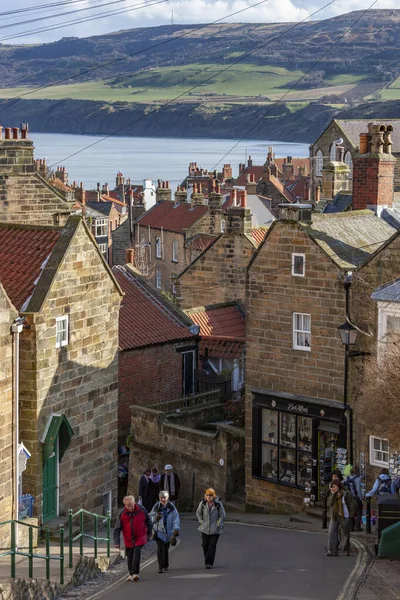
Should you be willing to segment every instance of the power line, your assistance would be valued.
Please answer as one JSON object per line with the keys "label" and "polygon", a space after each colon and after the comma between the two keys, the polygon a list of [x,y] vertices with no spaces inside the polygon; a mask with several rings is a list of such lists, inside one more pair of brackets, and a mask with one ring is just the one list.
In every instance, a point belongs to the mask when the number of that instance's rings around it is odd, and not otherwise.
{"label": "power line", "polygon": [[[250,52],[244,55],[226,67],[185,91],[174,98],[166,102],[162,105],[144,114],[140,117],[132,121],[113,132],[71,154],[57,163],[64,162],[71,158],[115,135],[164,108],[168,106],[193,90],[198,88],[222,73],[239,63],[244,59],[250,56],[262,48],[267,46],[274,41],[299,26],[311,17],[325,9],[329,5],[333,4],[336,0],[331,0],[331,1],[311,14],[306,18],[290,27],[280,34],[271,39],[267,42],[259,46]],[[55,163],[49,167],[51,168],[57,164]]]}
{"label": "power line", "polygon": [[283,100],[304,78],[307,75],[311,72],[314,67],[320,63],[323,59],[332,49],[336,45],[341,41],[344,37],[372,8],[376,4],[378,0],[375,0],[339,37],[303,75],[282,95],[280,99],[276,101],[266,113],[259,119],[256,122],[242,137],[236,144],[232,146],[230,150],[223,156],[217,164],[212,167],[211,171],[215,169],[217,165],[221,163],[254,129],[260,125],[260,124]]}
{"label": "power line", "polygon": [[87,0],[64,0],[62,1],[48,4],[44,4],[12,10],[10,11],[0,12],[0,17],[5,16],[17,14],[26,12],[30,12],[39,10],[67,5],[72,4],[85,2]]}
{"label": "power line", "polygon": [[[177,40],[190,35],[194,32],[201,30],[218,23],[226,19],[256,7],[270,0],[260,0],[259,2],[236,11],[212,22],[202,25],[163,41],[145,48],[112,60],[95,67],[92,67],[74,75],[55,81],[50,84],[36,88],[18,96],[3,100],[0,104],[10,101],[19,99],[47,88],[52,87],[93,72],[96,70],[103,68],[133,57]],[[126,72],[123,74],[127,74],[130,72]]]}

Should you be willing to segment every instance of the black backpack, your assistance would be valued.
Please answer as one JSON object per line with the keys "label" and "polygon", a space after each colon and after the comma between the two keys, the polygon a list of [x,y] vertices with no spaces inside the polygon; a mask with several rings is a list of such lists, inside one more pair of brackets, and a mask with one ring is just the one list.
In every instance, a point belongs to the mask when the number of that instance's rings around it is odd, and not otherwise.
{"label": "black backpack", "polygon": [[[218,520],[220,517],[220,502],[219,498],[215,498],[214,501],[214,503],[218,511]],[[202,502],[202,511],[203,521],[204,519],[204,507],[206,506],[207,502],[204,498],[201,502]]]}
{"label": "black backpack", "polygon": [[381,479],[380,475],[378,478],[379,484],[379,486],[377,492],[378,495],[383,494],[391,494],[391,486],[392,480],[389,478]]}

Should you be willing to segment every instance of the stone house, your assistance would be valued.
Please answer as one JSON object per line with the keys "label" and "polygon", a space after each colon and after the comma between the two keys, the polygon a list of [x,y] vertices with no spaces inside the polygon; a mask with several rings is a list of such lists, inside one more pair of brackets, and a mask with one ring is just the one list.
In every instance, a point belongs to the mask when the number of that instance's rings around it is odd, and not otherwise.
{"label": "stone house", "polygon": [[63,225],[74,211],[72,207],[74,203],[65,200],[62,193],[58,191],[43,177],[43,173],[38,172],[34,157],[33,141],[27,138],[28,133],[26,128],[4,128],[4,138],[3,134],[3,127],[0,127],[0,222],[5,222],[42,225]]}
{"label": "stone house", "polygon": [[20,437],[31,454],[23,479],[23,492],[34,495],[36,515],[40,522],[50,522],[54,517],[67,515],[69,509],[83,508],[100,513],[116,507],[118,370],[118,316],[122,293],[87,227],[79,216],[71,216],[64,227],[0,224],[0,281],[9,299],[25,322],[20,338],[20,387],[19,391]]}
{"label": "stone house", "polygon": [[170,293],[174,293],[173,283],[171,277],[178,274],[183,269],[210,244],[221,231],[222,215],[222,195],[217,191],[211,194],[208,203],[205,204],[204,195],[195,188],[190,203],[186,202],[186,191],[177,190],[174,202],[171,198],[171,189],[165,186],[157,189],[157,204],[136,220],[133,230],[133,245],[135,249],[135,265],[141,273],[145,275],[155,288]]}
{"label": "stone house", "polygon": [[230,206],[225,213],[225,220],[224,233],[219,235],[216,239],[175,278],[176,298],[181,308],[186,309],[201,306],[236,301],[244,305],[246,294],[246,274],[249,261],[266,234],[267,229],[252,229],[251,214],[246,205],[246,192],[242,190],[240,197],[241,206]]}
{"label": "stone house", "polygon": [[[360,134],[366,135],[368,128],[368,124],[370,121],[366,119],[352,119],[344,120],[334,119],[310,147],[310,172],[311,180],[310,184],[311,200],[317,202],[318,188],[322,190],[323,184],[323,169],[331,162],[344,162],[348,169],[348,189],[352,191],[353,173],[353,160],[360,147]],[[394,127],[392,138],[393,145],[392,152],[396,159],[395,182],[395,191],[400,190],[400,119],[392,119],[389,121],[385,120],[381,120],[377,123],[384,125],[393,125]]]}
{"label": "stone house", "polygon": [[197,349],[198,343],[197,328],[189,318],[149,285],[133,266],[129,264],[113,267],[113,273],[124,293],[120,314],[119,331],[119,370],[118,431],[119,443],[124,445],[130,430],[130,405],[146,406],[162,401],[167,401],[193,394],[196,390],[195,368],[197,361]]}
{"label": "stone house", "polygon": [[346,320],[346,299],[345,286],[349,272],[359,268],[393,235],[394,230],[370,211],[356,211],[331,215],[312,214],[310,205],[288,204],[282,207],[281,218],[271,225],[264,241],[248,266],[246,309],[246,499],[249,510],[267,510],[272,507],[290,511],[304,504],[305,488],[312,487],[312,497],[319,498],[328,474],[341,457],[353,458],[351,393],[346,401],[344,393],[344,350],[337,328]]}

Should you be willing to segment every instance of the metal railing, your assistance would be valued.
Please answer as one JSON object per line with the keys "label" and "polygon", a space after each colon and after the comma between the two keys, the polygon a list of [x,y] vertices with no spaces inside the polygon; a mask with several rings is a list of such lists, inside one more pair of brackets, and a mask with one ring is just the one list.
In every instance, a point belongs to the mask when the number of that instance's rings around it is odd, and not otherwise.
{"label": "metal railing", "polygon": [[[56,560],[60,561],[60,584],[64,584],[64,526],[60,524],[60,552],[59,556],[50,556],[50,531],[45,528],[26,523],[16,520],[11,520],[0,523],[0,527],[9,524],[11,525],[11,549],[0,554],[0,556],[11,556],[11,578],[16,579],[16,555],[28,557],[28,562],[29,578],[33,579],[33,558],[46,560],[46,579],[50,581],[50,560]],[[16,525],[29,528],[28,535],[28,553],[18,549],[16,539]],[[40,532],[44,532],[45,538],[45,554],[41,555],[33,552],[33,529],[37,529]]]}
{"label": "metal railing", "polygon": [[[74,513],[70,508],[68,519],[68,527],[69,559],[69,568],[72,568],[73,564],[73,543],[79,539],[80,549],[80,556],[83,556],[83,544],[84,538],[92,539],[94,543],[94,557],[97,558],[98,554],[98,542],[103,541],[107,542],[107,557],[110,558],[110,544],[111,522],[111,515],[109,511],[107,512],[107,516],[97,514],[81,509]],[[94,518],[94,535],[89,534],[84,532],[84,518],[85,514]],[[106,537],[101,537],[98,535],[99,531],[99,521],[102,522],[106,521]],[[79,533],[75,536],[73,536],[73,520],[75,517],[79,517]]]}
{"label": "metal railing", "polygon": [[214,390],[200,394],[189,396],[175,400],[163,402],[151,405],[149,408],[167,413],[185,412],[194,408],[207,407],[207,406],[220,403],[220,390],[215,390]]}

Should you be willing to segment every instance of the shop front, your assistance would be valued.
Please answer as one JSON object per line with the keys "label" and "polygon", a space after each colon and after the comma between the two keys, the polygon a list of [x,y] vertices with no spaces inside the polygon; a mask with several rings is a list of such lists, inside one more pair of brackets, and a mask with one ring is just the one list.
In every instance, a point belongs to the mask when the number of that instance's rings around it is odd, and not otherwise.
{"label": "shop front", "polygon": [[253,452],[252,463],[253,477],[264,479],[285,486],[289,486],[310,492],[312,502],[319,499],[334,468],[343,468],[347,462],[346,453],[346,424],[343,404],[340,402],[270,391],[253,391]]}

